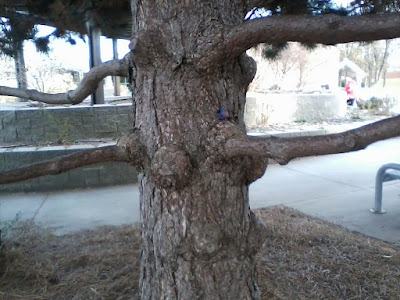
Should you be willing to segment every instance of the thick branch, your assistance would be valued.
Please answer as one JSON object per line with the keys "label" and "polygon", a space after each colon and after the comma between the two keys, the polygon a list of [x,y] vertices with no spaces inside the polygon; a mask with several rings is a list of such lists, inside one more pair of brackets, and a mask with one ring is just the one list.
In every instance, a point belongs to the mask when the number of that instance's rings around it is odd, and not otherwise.
{"label": "thick branch", "polygon": [[379,14],[359,16],[352,16],[324,15],[318,16],[290,15],[274,16],[257,19],[249,20],[237,26],[227,29],[224,35],[216,38],[201,50],[204,56],[199,65],[204,64],[208,66],[214,65],[219,61],[224,61],[228,58],[235,58],[248,49],[260,43],[271,43],[291,41],[295,42],[312,43],[318,43],[330,45],[340,43],[344,43],[356,41],[368,41],[400,37],[400,13],[392,14]]}
{"label": "thick branch", "polygon": [[129,64],[130,52],[123,59],[119,60],[112,60],[96,66],[89,71],[76,89],[63,93],[53,94],[43,93],[36,90],[23,90],[23,89],[0,86],[0,95],[14,96],[17,97],[42,102],[49,104],[77,104],[82,102],[87,97],[95,92],[100,82],[107,76],[116,76],[129,77]]}
{"label": "thick branch", "polygon": [[127,162],[140,168],[142,165],[145,155],[145,151],[140,140],[140,136],[135,132],[133,132],[120,138],[117,144],[118,145],[101,147],[83,151],[64,156],[51,160],[31,165],[14,170],[6,171],[0,174],[0,184],[3,184],[15,182],[46,175],[55,175],[77,168],[93,164],[111,161]]}
{"label": "thick branch", "polygon": [[400,115],[392,118],[387,119],[355,129],[340,133],[321,136],[296,137],[292,138],[270,137],[263,138],[257,137],[235,137],[227,141],[225,146],[226,154],[231,157],[243,156],[264,157],[272,158],[280,164],[286,164],[294,158],[301,157],[341,153],[363,149],[370,144],[380,140],[400,136]]}
{"label": "thick branch", "polygon": [[82,151],[47,161],[31,165],[14,170],[0,173],[0,184],[16,182],[20,181],[45,175],[55,175],[77,168],[101,162],[112,161],[117,161],[128,162],[129,158],[126,151],[121,146],[107,146],[88,150]]}

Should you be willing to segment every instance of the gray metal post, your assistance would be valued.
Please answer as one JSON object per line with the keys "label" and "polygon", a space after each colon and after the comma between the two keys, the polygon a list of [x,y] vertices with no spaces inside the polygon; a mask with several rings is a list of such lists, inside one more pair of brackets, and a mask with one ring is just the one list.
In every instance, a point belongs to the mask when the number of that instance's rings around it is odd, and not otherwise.
{"label": "gray metal post", "polygon": [[387,168],[385,166],[387,165],[383,165],[378,171],[376,176],[375,185],[375,197],[374,208],[371,208],[370,211],[376,214],[382,214],[386,213],[386,211],[382,209],[382,201],[383,181],[383,177],[385,172]]}
{"label": "gray metal post", "polygon": [[[113,76],[114,88],[114,96],[120,96],[120,77],[118,76]],[[113,39],[113,59],[115,60],[119,59],[118,54],[117,43],[117,39]]]}
{"label": "gray metal post", "polygon": [[[91,68],[102,63],[101,59],[100,42],[101,33],[100,29],[95,26],[93,21],[89,19],[87,22],[87,28],[89,40],[89,46],[90,68]],[[101,81],[96,91],[92,96],[92,105],[97,104],[105,104],[104,95],[104,83],[105,82]]]}
{"label": "gray metal post", "polygon": [[[400,165],[398,164],[388,163],[390,164],[386,164],[379,168],[379,169],[376,176],[375,191],[375,199],[374,208],[371,208],[370,211],[376,214],[383,214],[387,212],[382,208],[382,199],[383,183],[385,180],[385,173],[388,169],[399,170],[400,170]],[[388,181],[392,180],[394,179],[388,179],[390,180]]]}

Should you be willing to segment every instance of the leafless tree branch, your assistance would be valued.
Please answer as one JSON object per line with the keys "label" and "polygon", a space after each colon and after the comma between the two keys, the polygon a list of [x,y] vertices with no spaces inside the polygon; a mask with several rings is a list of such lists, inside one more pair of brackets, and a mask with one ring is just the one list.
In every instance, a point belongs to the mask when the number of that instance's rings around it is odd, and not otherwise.
{"label": "leafless tree branch", "polygon": [[226,61],[227,58],[235,58],[248,49],[260,43],[273,43],[290,41],[308,43],[319,43],[328,45],[358,41],[369,41],[383,39],[389,39],[400,37],[400,14],[379,14],[359,16],[350,16],[328,15],[315,16],[293,15],[272,16],[258,19],[249,20],[237,26],[227,29],[224,34],[217,37],[213,37],[213,41],[205,43],[201,51],[204,57],[199,62],[199,66],[203,65],[208,66],[214,65],[219,61]]}
{"label": "leafless tree branch", "polygon": [[55,175],[77,168],[93,164],[110,161],[116,161],[125,162],[141,168],[146,152],[140,141],[140,136],[135,132],[133,132],[120,138],[116,145],[96,148],[82,151],[56,158],[55,159],[30,165],[25,167],[0,173],[0,184],[3,184],[15,182],[46,175]]}
{"label": "leafless tree branch", "polygon": [[101,162],[112,161],[117,161],[128,162],[129,158],[126,151],[119,146],[109,146],[96,148],[79,152],[64,156],[51,160],[31,165],[17,169],[0,173],[0,184],[16,182],[45,175],[56,175],[76,168]]}
{"label": "leafless tree branch", "polygon": [[280,164],[284,165],[294,158],[310,156],[331,154],[348,152],[363,149],[370,144],[380,140],[400,136],[400,115],[393,117],[341,133],[318,136],[294,137],[290,138],[274,137],[251,137],[247,136],[239,137],[234,137],[227,141],[225,145],[225,151],[228,156],[233,157],[249,155],[255,157],[266,157],[274,159]]}
{"label": "leafless tree branch", "polygon": [[112,60],[96,66],[89,71],[83,79],[78,87],[74,90],[69,91],[65,93],[52,94],[40,92],[36,90],[26,90],[17,88],[13,88],[4,86],[0,86],[0,95],[12,96],[50,104],[77,104],[82,102],[87,97],[95,92],[100,82],[107,76],[116,76],[129,77],[129,66],[130,52],[122,60]]}

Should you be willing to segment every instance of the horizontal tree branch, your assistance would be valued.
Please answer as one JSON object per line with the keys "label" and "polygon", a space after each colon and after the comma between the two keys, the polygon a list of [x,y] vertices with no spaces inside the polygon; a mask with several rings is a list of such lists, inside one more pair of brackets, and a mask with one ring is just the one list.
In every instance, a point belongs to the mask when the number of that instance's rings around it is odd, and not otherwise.
{"label": "horizontal tree branch", "polygon": [[96,148],[82,151],[60,157],[13,170],[2,172],[0,172],[0,184],[4,184],[21,181],[46,175],[55,175],[77,168],[93,164],[111,161],[125,162],[141,168],[146,152],[141,142],[140,135],[135,131],[121,137],[118,141],[116,145]]}
{"label": "horizontal tree branch", "polygon": [[235,58],[248,49],[261,43],[274,43],[290,41],[308,43],[317,43],[329,45],[358,41],[370,41],[382,39],[389,39],[400,37],[400,13],[392,13],[390,14],[380,14],[357,16],[341,16],[333,14],[329,14],[317,16],[301,15],[290,15],[272,16],[263,18],[248,20],[237,26],[226,29],[223,35],[217,37],[213,37],[213,41],[206,43],[200,51],[204,56],[200,61],[198,65],[205,65],[203,68],[205,69],[229,58]]}
{"label": "horizontal tree branch", "polygon": [[318,136],[294,137],[290,138],[274,137],[251,137],[247,136],[239,137],[233,137],[225,143],[225,148],[226,154],[230,157],[244,156],[263,157],[267,157],[275,160],[282,165],[286,164],[291,160],[295,158],[301,157],[341,153],[363,149],[370,144],[380,140],[400,136],[400,115],[395,117],[390,118],[367,125],[341,133]]}
{"label": "horizontal tree branch", "polygon": [[30,100],[51,104],[77,104],[82,102],[87,97],[95,92],[100,82],[107,76],[114,76],[129,77],[129,66],[130,52],[122,60],[112,60],[93,67],[85,76],[77,88],[68,92],[55,94],[43,93],[36,90],[28,90],[3,86],[0,86],[0,95],[13,96]]}
{"label": "horizontal tree branch", "polygon": [[123,147],[115,145],[116,146],[109,146],[96,148],[79,152],[64,156],[51,160],[31,165],[17,169],[0,173],[0,184],[12,183],[45,175],[55,175],[77,168],[97,163],[109,161],[114,161],[129,162],[129,156]]}

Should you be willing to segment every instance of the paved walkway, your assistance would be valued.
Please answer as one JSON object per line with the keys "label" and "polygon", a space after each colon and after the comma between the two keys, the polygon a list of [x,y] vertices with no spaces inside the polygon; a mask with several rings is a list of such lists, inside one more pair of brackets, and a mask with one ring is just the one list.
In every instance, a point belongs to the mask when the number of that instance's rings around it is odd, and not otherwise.
{"label": "paved walkway", "polygon": [[[286,166],[270,165],[265,175],[250,186],[250,202],[252,209],[282,204],[335,223],[359,232],[388,241],[400,242],[400,181],[393,181],[385,184],[383,195],[384,199],[383,206],[388,212],[383,215],[374,215],[368,211],[373,205],[375,176],[379,167],[385,163],[394,162],[400,163],[400,138],[377,142],[365,149],[357,152],[299,159],[291,162]],[[56,234],[63,234],[104,225],[121,225],[139,221],[139,194],[137,185],[46,193],[16,194],[0,194],[0,221],[9,220],[20,211],[22,220],[33,220],[39,224],[55,230]]]}

